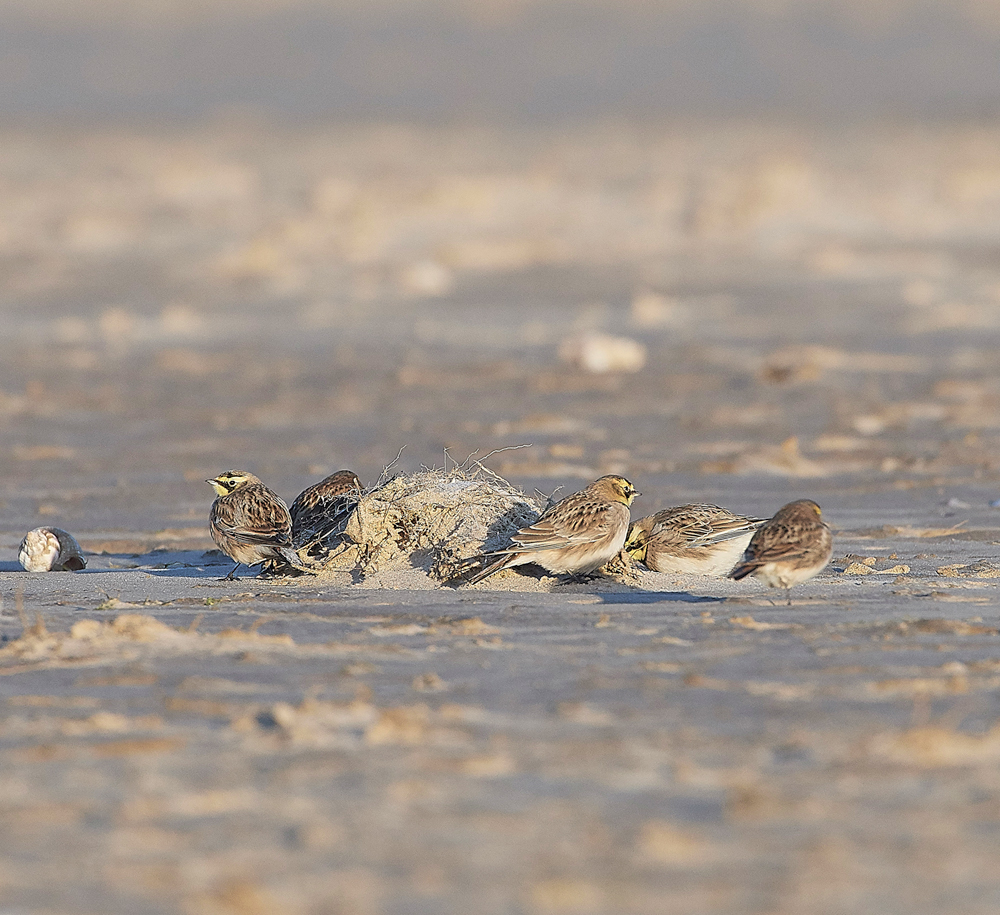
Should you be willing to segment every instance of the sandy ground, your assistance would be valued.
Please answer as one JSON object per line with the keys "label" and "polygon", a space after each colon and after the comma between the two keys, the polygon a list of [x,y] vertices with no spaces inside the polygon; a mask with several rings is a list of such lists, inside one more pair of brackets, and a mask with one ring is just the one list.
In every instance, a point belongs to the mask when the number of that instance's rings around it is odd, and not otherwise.
{"label": "sandy ground", "polygon": [[[7,131],[0,144],[0,635],[0,911],[14,913],[284,913],[552,915],[559,913],[994,913],[1000,908],[998,759],[1000,476],[1000,269],[997,265],[1000,132],[989,127],[872,127],[827,131],[722,123],[495,132],[467,129]],[[787,605],[760,586],[646,573],[637,583],[566,584],[512,571],[473,588],[442,588],[414,569],[368,577],[219,582],[230,565],[209,550],[207,477],[234,466],[254,471],[289,501],[303,486],[343,466],[372,482],[389,462],[411,472],[522,444],[484,462],[527,491],[568,493],[603,472],[625,472],[641,491],[634,515],[697,499],[760,516],[801,495],[817,499],[836,533],[834,562]],[[15,563],[19,538],[37,524],[58,524],[77,535],[91,563],[81,574],[25,574]],[[572,362],[573,343],[596,332],[640,345],[643,365],[599,374]]]}

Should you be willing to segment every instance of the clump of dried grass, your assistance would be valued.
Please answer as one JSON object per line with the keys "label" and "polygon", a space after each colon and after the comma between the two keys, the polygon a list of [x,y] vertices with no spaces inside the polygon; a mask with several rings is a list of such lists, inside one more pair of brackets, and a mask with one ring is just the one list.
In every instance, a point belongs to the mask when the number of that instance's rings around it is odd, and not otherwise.
{"label": "clump of dried grass", "polygon": [[451,578],[473,556],[508,546],[512,533],[536,520],[544,506],[542,502],[526,494],[476,461],[467,461],[448,470],[434,469],[396,476],[360,496],[341,530],[328,539],[327,550],[312,567],[321,572],[350,571],[363,577],[382,571],[417,568],[440,580]]}

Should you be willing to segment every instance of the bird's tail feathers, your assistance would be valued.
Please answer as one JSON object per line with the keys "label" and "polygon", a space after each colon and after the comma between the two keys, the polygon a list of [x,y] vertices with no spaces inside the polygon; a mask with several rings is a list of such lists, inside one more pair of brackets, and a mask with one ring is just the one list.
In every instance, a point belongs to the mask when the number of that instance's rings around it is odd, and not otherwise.
{"label": "bird's tail feathers", "polygon": [[749,575],[759,567],[758,563],[751,561],[738,564],[728,575],[729,578],[735,580],[741,580]]}
{"label": "bird's tail feathers", "polygon": [[467,584],[474,584],[484,579],[495,572],[500,570],[506,566],[510,559],[510,555],[502,555],[490,562],[488,561],[496,554],[484,554],[481,558],[485,563],[483,567],[467,581]]}

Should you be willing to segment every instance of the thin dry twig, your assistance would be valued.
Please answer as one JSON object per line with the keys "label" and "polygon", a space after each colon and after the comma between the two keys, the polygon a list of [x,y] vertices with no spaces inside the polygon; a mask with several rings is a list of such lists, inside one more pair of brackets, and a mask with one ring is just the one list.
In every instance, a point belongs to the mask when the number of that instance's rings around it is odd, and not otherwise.
{"label": "thin dry twig", "polygon": [[378,479],[371,489],[366,491],[366,493],[379,488],[390,480],[389,472],[399,460],[406,445],[404,444],[399,450],[395,458],[389,464],[385,465]]}

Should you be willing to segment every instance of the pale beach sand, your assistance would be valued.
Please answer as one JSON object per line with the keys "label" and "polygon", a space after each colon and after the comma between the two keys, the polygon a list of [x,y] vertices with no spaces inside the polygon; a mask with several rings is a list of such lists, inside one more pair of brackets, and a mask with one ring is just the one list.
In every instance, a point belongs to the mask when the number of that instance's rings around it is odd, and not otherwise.
{"label": "pale beach sand", "polygon": [[[727,120],[622,125],[265,127],[236,120],[224,127],[7,127],[0,136],[0,910],[5,913],[388,915],[995,913],[1000,905],[996,868],[1000,693],[1000,360],[1000,127],[978,124],[817,128]],[[454,465],[472,455],[528,493],[563,496],[604,472],[625,473],[641,491],[633,517],[687,501],[709,501],[761,517],[796,497],[818,500],[836,536],[833,563],[794,592],[791,606],[761,585],[645,573],[638,580],[567,584],[525,570],[505,572],[475,587],[443,587],[418,569],[221,583],[231,564],[209,550],[207,478],[232,467],[251,470],[285,498],[342,466],[372,483],[399,452],[397,471]],[[25,574],[15,560],[21,536],[42,523],[69,529],[89,557],[82,573]],[[626,369],[595,373],[581,363],[595,333],[625,339]]]}

